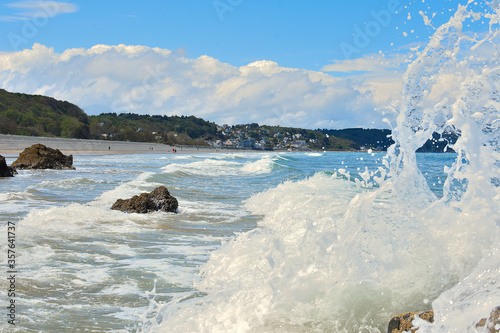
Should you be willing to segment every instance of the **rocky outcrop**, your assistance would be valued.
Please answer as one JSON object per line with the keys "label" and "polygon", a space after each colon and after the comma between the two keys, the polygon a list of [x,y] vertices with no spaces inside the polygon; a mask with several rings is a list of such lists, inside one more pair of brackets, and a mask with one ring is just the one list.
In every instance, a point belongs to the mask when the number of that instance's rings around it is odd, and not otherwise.
{"label": "rocky outcrop", "polygon": [[176,198],[170,195],[168,190],[165,186],[161,186],[149,193],[142,193],[141,195],[137,195],[127,200],[118,199],[110,209],[133,213],[147,213],[156,211],[177,212],[178,202]]}
{"label": "rocky outcrop", "polygon": [[476,325],[476,328],[486,328],[485,332],[492,333],[499,333],[500,331],[500,306],[494,308],[490,314],[490,316],[488,319],[484,318]]}
{"label": "rocky outcrop", "polygon": [[[434,313],[431,309],[431,311],[419,312],[410,312],[401,314],[393,317],[390,322],[388,328],[388,333],[396,333],[411,332],[413,333],[418,331],[418,328],[415,328],[412,323],[415,318],[418,317],[432,323],[434,322]],[[484,332],[489,333],[500,333],[500,305],[492,310],[488,319],[486,318],[481,319],[476,325],[476,329],[485,329]]]}
{"label": "rocky outcrop", "polygon": [[17,174],[16,170],[14,168],[7,166],[6,161],[4,157],[0,155],[0,177],[13,177],[15,173],[16,174]]}
{"label": "rocky outcrop", "polygon": [[434,321],[434,313],[431,309],[431,311],[419,312],[410,312],[401,314],[393,317],[389,323],[388,329],[388,333],[416,332],[419,328],[414,328],[412,323],[415,317],[419,317],[431,323],[435,322]]}
{"label": "rocky outcrop", "polygon": [[18,169],[66,169],[74,170],[73,163],[73,156],[71,155],[67,156],[63,154],[57,149],[53,149],[41,144],[36,144],[28,148],[27,148],[20,154],[18,158],[11,166]]}

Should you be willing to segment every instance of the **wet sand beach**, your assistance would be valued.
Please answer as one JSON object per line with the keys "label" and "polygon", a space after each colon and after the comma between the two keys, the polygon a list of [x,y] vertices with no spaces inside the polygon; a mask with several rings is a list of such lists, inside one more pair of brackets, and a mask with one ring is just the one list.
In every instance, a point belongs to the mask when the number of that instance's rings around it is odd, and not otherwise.
{"label": "wet sand beach", "polygon": [[[0,155],[6,156],[17,155],[22,152],[25,148],[32,146],[34,144],[43,144],[54,149],[58,149],[65,154],[137,154],[160,153],[166,153],[173,154],[172,149],[176,149],[178,153],[204,153],[217,152],[212,148],[179,147],[155,143],[129,142],[115,141],[73,139],[59,138],[37,137],[10,135],[0,135]],[[229,152],[229,150],[223,150],[223,152]]]}

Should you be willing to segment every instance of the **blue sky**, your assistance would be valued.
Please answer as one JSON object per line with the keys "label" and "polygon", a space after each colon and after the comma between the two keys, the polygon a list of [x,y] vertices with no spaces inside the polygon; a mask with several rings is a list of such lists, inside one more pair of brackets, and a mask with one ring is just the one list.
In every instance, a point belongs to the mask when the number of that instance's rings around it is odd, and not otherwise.
{"label": "blue sky", "polygon": [[[38,31],[21,43],[12,45],[8,37],[10,32],[22,36],[33,10],[19,5],[32,1],[7,2],[2,5],[0,43],[2,51],[13,51],[30,47],[36,42],[53,48],[58,52],[71,48],[89,48],[97,44],[115,45],[119,44],[138,45],[184,51],[188,57],[207,55],[236,66],[240,66],[258,60],[275,60],[280,66],[319,70],[332,60],[345,58],[340,46],[344,43],[353,45],[357,26],[363,33],[369,23],[378,22],[373,14],[388,13],[390,8],[398,9],[397,13],[391,12],[388,20],[383,16],[385,26],[379,25],[381,31],[369,39],[369,44],[353,55],[394,51],[408,44],[428,39],[429,31],[418,13],[420,10],[436,13],[447,18],[449,10],[455,10],[458,3],[467,1],[425,0],[410,1],[388,0],[377,1],[369,0],[334,1],[234,0],[199,1],[183,0],[152,0],[146,1],[87,0],[63,2],[69,10],[49,19],[48,24],[34,24]],[[412,17],[408,21],[408,12]]]}
{"label": "blue sky", "polygon": [[[369,112],[393,98],[379,96],[381,89],[392,90],[404,71],[405,61],[411,47],[425,44],[434,30],[425,25],[420,11],[430,17],[435,27],[447,21],[459,4],[466,4],[467,0],[422,0],[406,1],[392,0],[306,1],[262,0],[160,0],[137,1],[117,0],[53,1],[25,1],[7,0],[0,5],[0,55],[21,57],[24,68],[29,67],[32,72],[15,80],[12,68],[0,68],[0,87],[28,93],[42,93],[77,103],[90,114],[109,111],[164,114],[191,113],[219,122],[266,121],[292,125],[302,122],[305,113],[318,120],[307,125],[311,127],[330,123],[332,127],[351,126],[383,126],[380,115],[372,114],[364,117],[362,112]],[[79,97],[68,84],[87,80],[90,86],[112,87],[117,73],[104,77],[93,69],[77,77],[67,67],[78,60],[73,56],[67,61],[69,49],[87,50],[84,55],[86,68],[98,68],[98,63],[111,58],[130,59],[130,52],[149,61],[130,63],[115,61],[123,66],[115,71],[128,71],[130,66],[143,66],[143,74],[124,83],[130,90],[110,91],[101,100]],[[231,104],[233,117],[217,113],[217,102],[207,100],[206,87],[234,84],[250,64],[259,67],[261,76],[255,80],[251,90],[249,81],[236,83],[247,90],[244,96],[232,97],[232,105],[226,98],[224,106]],[[134,103],[133,107],[110,110],[117,98],[128,99],[138,89],[144,89],[144,82],[151,71],[147,66],[165,67],[156,77],[158,92],[153,97],[174,101],[182,91],[185,99],[200,101],[189,106],[179,103]],[[281,89],[280,85],[287,85],[289,96],[321,93],[314,98],[326,100],[324,105],[313,107],[311,102],[301,104],[277,95]],[[346,91],[341,101],[347,121],[343,121],[340,109],[330,118],[327,110],[337,104],[331,97],[334,84],[353,90],[351,95]],[[183,73],[174,72],[166,65],[172,58],[164,53],[159,59],[159,48],[185,60],[186,68]],[[97,45],[115,46],[119,45],[142,46],[149,48],[131,51],[123,48],[101,50],[98,57],[91,49]],[[54,68],[67,68],[58,76],[36,75],[48,66],[47,59]],[[290,87],[290,80],[296,79],[300,86],[300,78],[291,76],[290,71],[310,78],[307,87]],[[375,76],[379,77],[371,97],[360,87]],[[208,75],[211,79],[195,90],[185,82],[189,79],[196,83]],[[277,91],[267,102],[263,102],[265,89]],[[195,79],[189,68],[204,68]],[[352,99],[362,95],[367,98],[352,106]],[[254,116],[273,112],[275,117]],[[211,109],[201,107],[202,103],[213,104]],[[29,57],[22,53],[23,49],[30,50]],[[20,80],[35,80],[30,85]],[[241,112],[241,117],[234,117],[235,112]],[[216,65],[209,59],[214,59],[221,64]],[[280,78],[285,74],[290,76],[286,79]],[[60,57],[56,64],[53,57]],[[166,92],[167,88],[178,93]],[[66,82],[63,88],[58,82]],[[337,83],[338,77],[345,81]]]}

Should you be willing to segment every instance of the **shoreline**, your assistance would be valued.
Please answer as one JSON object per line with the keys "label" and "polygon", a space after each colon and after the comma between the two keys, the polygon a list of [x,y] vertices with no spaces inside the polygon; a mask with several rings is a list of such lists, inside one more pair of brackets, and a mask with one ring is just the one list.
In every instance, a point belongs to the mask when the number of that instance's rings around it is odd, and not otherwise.
{"label": "shoreline", "polygon": [[243,152],[245,150],[205,148],[191,147],[182,147],[156,143],[133,142],[84,139],[76,139],[29,136],[10,135],[0,134],[0,155],[5,156],[19,155],[25,148],[31,147],[34,144],[42,144],[54,149],[59,149],[64,155],[107,154],[173,154],[172,149],[177,149],[177,154],[214,153],[226,153]]}
{"label": "shoreline", "polygon": [[[187,146],[175,146],[158,143],[97,140],[89,139],[79,139],[46,137],[28,136],[0,134],[0,155],[11,158],[16,157],[26,148],[30,147],[35,144],[42,144],[54,149],[59,149],[64,155],[112,155],[135,154],[173,154],[172,149],[177,149],[176,154],[205,154],[212,153],[216,154],[237,153],[269,153],[274,151],[228,148],[222,148]],[[366,151],[331,151],[309,150],[307,151],[292,151],[296,153],[307,153],[364,152]],[[273,152],[278,153],[289,152],[283,150]]]}

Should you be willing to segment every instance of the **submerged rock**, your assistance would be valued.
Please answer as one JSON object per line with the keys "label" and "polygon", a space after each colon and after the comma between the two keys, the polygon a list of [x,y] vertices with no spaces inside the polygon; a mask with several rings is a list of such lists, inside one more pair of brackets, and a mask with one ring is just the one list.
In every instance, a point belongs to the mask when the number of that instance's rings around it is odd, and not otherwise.
{"label": "submerged rock", "polygon": [[7,166],[6,161],[4,157],[0,155],[0,177],[13,177],[15,173],[16,174],[17,174],[16,170],[14,168]]}
{"label": "submerged rock", "polygon": [[134,213],[147,213],[156,211],[177,212],[178,202],[176,198],[170,195],[168,190],[165,186],[161,186],[149,193],[143,193],[140,195],[136,195],[129,199],[118,199],[110,209]]}
{"label": "submerged rock", "polygon": [[389,323],[388,329],[388,333],[417,332],[418,328],[413,327],[413,321],[415,317],[419,317],[431,323],[435,322],[434,321],[434,313],[431,309],[430,311],[420,312],[410,312],[401,314],[393,317]]}
{"label": "submerged rock", "polygon": [[488,319],[484,318],[476,325],[476,328],[486,328],[485,332],[490,333],[499,333],[500,331],[500,306],[494,308],[490,314],[490,316]]}
{"label": "submerged rock", "polygon": [[[412,323],[415,318],[418,317],[432,323],[434,322],[434,313],[431,309],[431,311],[419,312],[410,312],[401,314],[393,317],[390,322],[388,328],[388,333],[397,333],[410,332],[414,333],[418,331],[418,328],[415,328]],[[476,329],[482,329],[481,331],[487,333],[500,333],[500,305],[491,311],[489,319],[483,318],[475,325]]]}
{"label": "submerged rock", "polygon": [[18,158],[11,166],[18,169],[67,169],[74,170],[73,163],[73,156],[71,155],[67,156],[63,154],[57,149],[53,149],[41,144],[35,144],[30,147],[25,149],[19,156]]}

